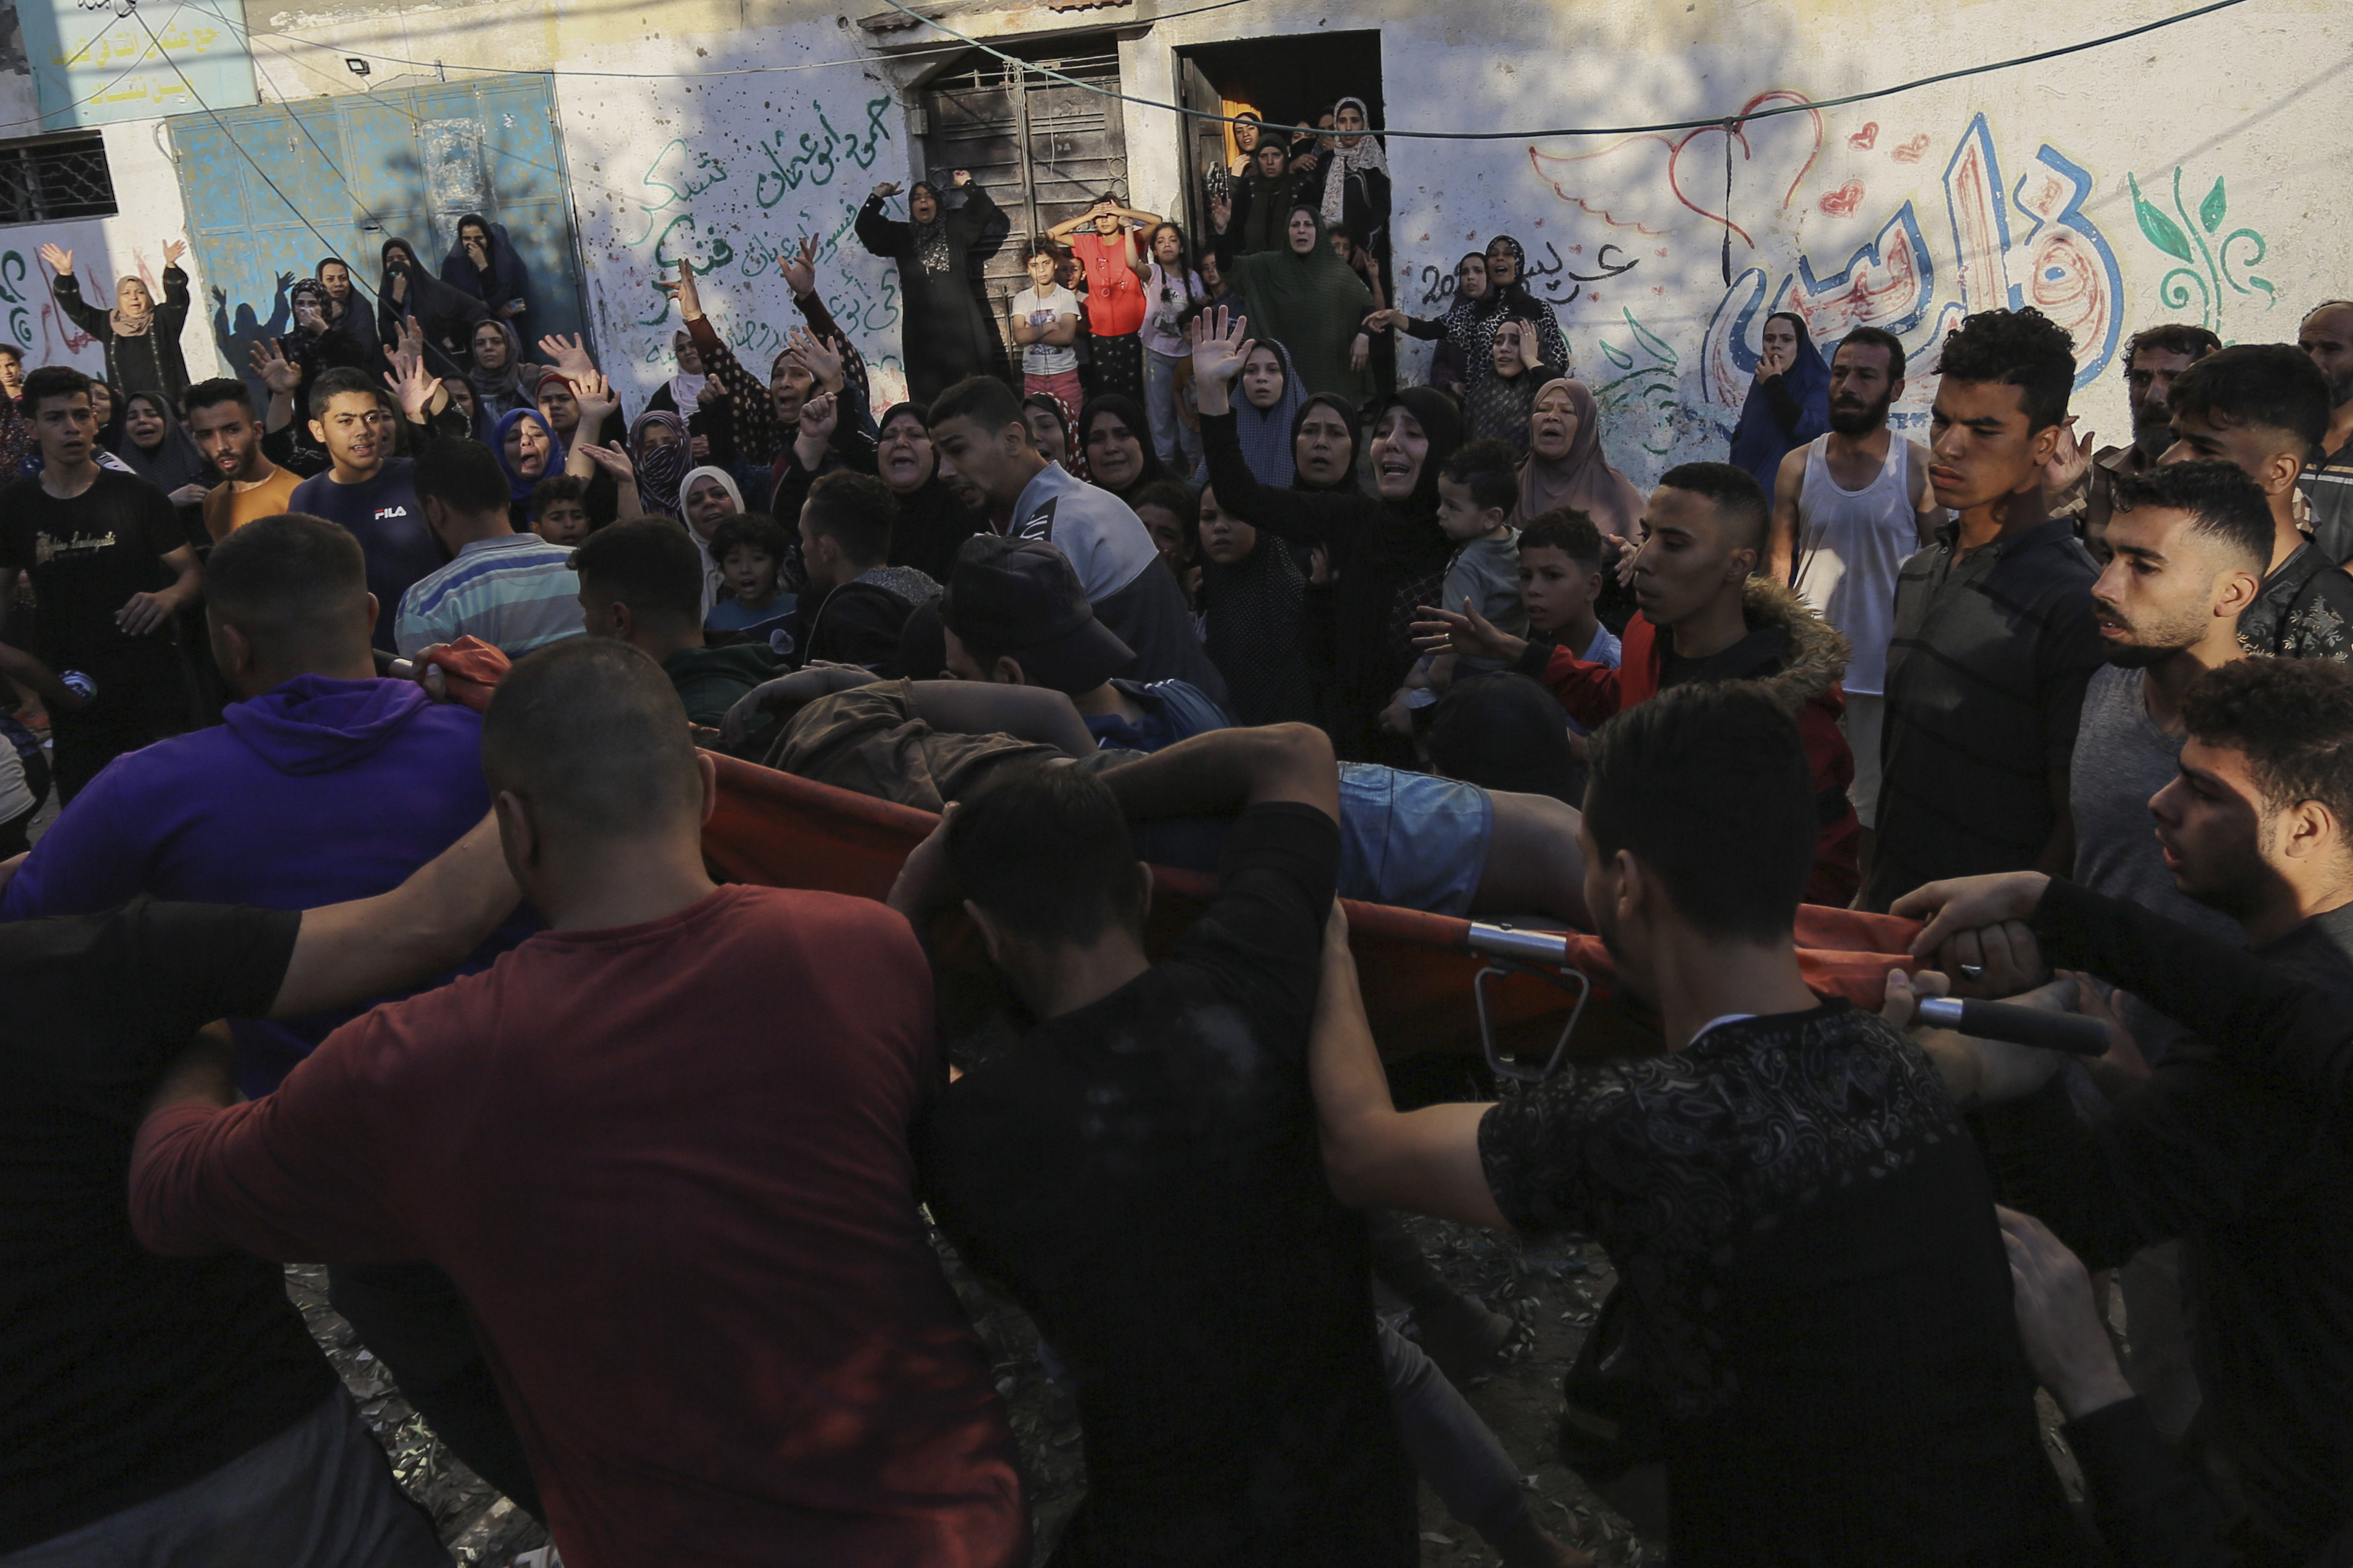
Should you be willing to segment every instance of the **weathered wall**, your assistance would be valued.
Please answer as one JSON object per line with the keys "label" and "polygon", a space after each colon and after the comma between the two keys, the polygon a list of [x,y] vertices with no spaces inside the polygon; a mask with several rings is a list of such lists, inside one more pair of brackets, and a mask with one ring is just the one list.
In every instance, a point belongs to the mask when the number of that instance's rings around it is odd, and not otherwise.
{"label": "weathered wall", "polygon": [[[71,251],[85,300],[111,302],[118,276],[138,275],[160,300],[164,241],[186,237],[174,167],[164,149],[162,121],[108,125],[103,132],[118,205],[114,217],[59,224],[0,225],[0,335],[24,349],[27,364],[71,363],[94,374],[103,370],[103,350],[69,321],[54,301],[49,284],[53,275],[38,255],[40,245],[53,242]],[[190,374],[198,380],[220,373],[210,330],[207,287],[192,253],[181,263],[191,278],[192,305],[181,342]]]}

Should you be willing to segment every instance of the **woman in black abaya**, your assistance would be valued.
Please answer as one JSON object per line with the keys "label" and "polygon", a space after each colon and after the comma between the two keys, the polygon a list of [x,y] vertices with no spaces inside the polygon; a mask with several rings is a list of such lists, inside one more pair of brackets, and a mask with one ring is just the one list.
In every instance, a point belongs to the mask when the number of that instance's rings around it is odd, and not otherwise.
{"label": "woman in black abaya", "polygon": [[998,211],[965,169],[952,174],[953,186],[965,194],[962,208],[946,209],[935,186],[918,181],[908,192],[909,222],[887,218],[883,203],[900,190],[894,182],[877,184],[856,218],[855,234],[868,252],[897,262],[903,312],[902,332],[911,396],[926,404],[955,382],[972,374],[1007,375],[997,339],[982,313],[968,274],[968,254]]}

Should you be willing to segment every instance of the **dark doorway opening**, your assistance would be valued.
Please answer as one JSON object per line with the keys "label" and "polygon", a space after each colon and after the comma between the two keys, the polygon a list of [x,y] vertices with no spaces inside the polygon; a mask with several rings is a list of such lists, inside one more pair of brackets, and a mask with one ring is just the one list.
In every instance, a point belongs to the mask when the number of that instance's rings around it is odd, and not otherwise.
{"label": "dark doorway opening", "polygon": [[[1129,187],[1120,100],[1029,72],[978,50],[950,63],[924,89],[922,145],[925,175],[946,195],[954,169],[967,169],[1008,220],[1006,234],[994,247],[976,247],[974,284],[1008,344],[1010,296],[1029,285],[1019,257],[1029,238],[1083,210],[1110,190],[1124,200]],[[1004,45],[1006,52],[1113,92],[1120,89],[1116,39],[1110,34]]]}
{"label": "dark doorway opening", "polygon": [[[1196,46],[1179,50],[1179,82],[1185,109],[1228,117],[1249,110],[1271,124],[1314,124],[1320,113],[1343,96],[1363,99],[1375,126],[1385,123],[1379,33],[1376,29],[1282,36]],[[1209,232],[1204,175],[1212,164],[1231,169],[1238,156],[1229,124],[1187,115],[1184,124],[1187,214],[1190,233]]]}

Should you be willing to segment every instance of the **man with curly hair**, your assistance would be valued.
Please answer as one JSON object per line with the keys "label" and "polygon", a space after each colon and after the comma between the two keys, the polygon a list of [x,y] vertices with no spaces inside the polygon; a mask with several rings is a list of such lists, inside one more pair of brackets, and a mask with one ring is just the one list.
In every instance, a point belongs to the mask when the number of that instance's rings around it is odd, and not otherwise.
{"label": "man with curly hair", "polygon": [[1944,342],[1932,421],[1930,481],[1937,502],[1957,517],[1900,569],[1886,676],[1877,839],[1861,905],[1883,910],[1902,893],[1937,879],[2030,868],[2064,873],[2073,859],[2069,769],[2085,685],[2104,658],[2090,591],[2099,571],[2065,521],[2047,514],[2042,477],[2062,437],[2076,365],[2066,330],[2031,308],[1968,316]]}

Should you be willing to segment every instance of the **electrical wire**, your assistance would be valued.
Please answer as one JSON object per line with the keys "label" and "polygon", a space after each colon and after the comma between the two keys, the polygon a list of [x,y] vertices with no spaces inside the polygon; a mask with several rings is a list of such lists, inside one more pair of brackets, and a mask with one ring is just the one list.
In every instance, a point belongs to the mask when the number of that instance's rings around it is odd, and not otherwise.
{"label": "electrical wire", "polygon": [[[29,118],[0,123],[0,130],[13,129],[21,125],[38,123],[96,101],[148,63],[142,56],[111,80],[90,95],[57,110],[45,111]],[[111,26],[105,32],[101,32],[97,37],[102,37],[112,29]]]}
{"label": "electrical wire", "polygon": [[[2245,0],[2212,0],[2210,4],[2103,37],[2000,61],[1943,72],[1883,88],[1826,99],[1694,120],[1615,127],[1574,127],[1486,132],[1418,131],[1368,126],[1364,134],[1390,138],[1442,141],[1538,140],[1598,136],[1621,136],[1737,126],[1782,114],[1816,111],[1889,97],[1939,83],[2029,65],[2116,43],[2243,4]],[[1195,119],[1234,124],[1239,118],[1146,99],[1103,87],[1018,58],[924,16],[899,0],[885,0],[893,9],[1005,62],[1098,95]],[[1321,127],[1264,125],[1264,129],[1298,134],[1330,134]]]}

